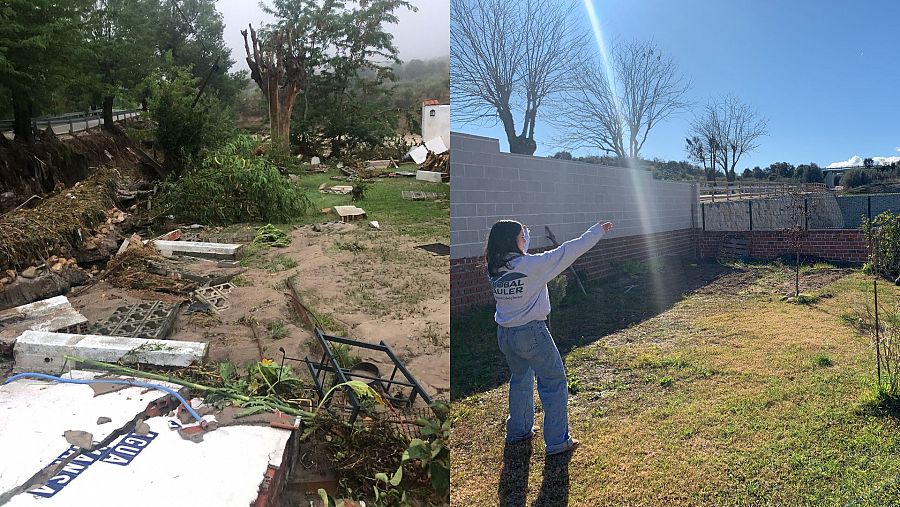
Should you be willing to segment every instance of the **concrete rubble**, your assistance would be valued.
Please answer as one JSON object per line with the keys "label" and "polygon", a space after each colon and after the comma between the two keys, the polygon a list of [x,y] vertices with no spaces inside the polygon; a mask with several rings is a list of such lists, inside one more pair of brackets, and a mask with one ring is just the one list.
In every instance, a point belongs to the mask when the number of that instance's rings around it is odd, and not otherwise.
{"label": "concrete rubble", "polygon": [[[288,473],[294,462],[292,431],[268,424],[262,425],[233,420],[215,408],[197,404],[204,423],[182,423],[177,416],[180,402],[161,390],[132,386],[98,395],[91,385],[64,383],[32,378],[21,378],[0,387],[0,444],[4,457],[0,462],[0,503],[10,507],[31,506],[119,505],[157,507],[162,503],[173,505],[247,505],[259,507],[277,505]],[[100,373],[73,370],[63,376],[64,380],[97,381]],[[201,434],[203,439],[189,439],[181,432],[193,429],[189,434]],[[163,387],[178,390],[178,385],[156,382]],[[135,377],[117,377],[129,381],[145,381]]]}

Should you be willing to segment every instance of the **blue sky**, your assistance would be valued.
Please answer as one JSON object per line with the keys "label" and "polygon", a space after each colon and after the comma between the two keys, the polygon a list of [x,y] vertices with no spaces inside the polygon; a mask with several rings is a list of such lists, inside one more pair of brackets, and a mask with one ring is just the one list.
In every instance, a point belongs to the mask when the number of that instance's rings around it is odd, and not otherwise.
{"label": "blue sky", "polygon": [[[900,157],[900,39],[897,24],[900,19],[900,1],[887,0],[852,2],[846,1],[704,0],[593,0],[606,41],[618,39],[653,39],[675,60],[681,72],[693,83],[687,97],[699,108],[708,98],[730,93],[756,108],[769,122],[769,135],[759,141],[760,148],[741,159],[737,170],[784,161],[796,164],[814,162],[824,166],[861,157]],[[641,154],[645,158],[685,160],[684,142],[693,112],[688,111],[653,128]],[[539,147],[535,155],[548,156],[559,150],[551,141],[559,133],[539,118],[535,136]],[[502,151],[509,150],[500,126],[488,128],[452,121],[451,130],[500,138]],[[581,0],[577,0],[584,29],[589,29],[585,7]]]}

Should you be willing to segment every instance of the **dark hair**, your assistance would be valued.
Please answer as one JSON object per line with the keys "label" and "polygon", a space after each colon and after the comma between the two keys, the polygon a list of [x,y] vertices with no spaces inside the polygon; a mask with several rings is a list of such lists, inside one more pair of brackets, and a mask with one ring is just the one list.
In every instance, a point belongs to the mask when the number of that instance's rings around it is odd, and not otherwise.
{"label": "dark hair", "polygon": [[511,257],[509,254],[518,255],[522,254],[518,247],[517,240],[518,235],[523,231],[524,227],[520,222],[509,220],[502,220],[495,223],[492,227],[489,234],[485,253],[485,257],[489,276],[495,276],[501,267],[510,268],[508,263]]}

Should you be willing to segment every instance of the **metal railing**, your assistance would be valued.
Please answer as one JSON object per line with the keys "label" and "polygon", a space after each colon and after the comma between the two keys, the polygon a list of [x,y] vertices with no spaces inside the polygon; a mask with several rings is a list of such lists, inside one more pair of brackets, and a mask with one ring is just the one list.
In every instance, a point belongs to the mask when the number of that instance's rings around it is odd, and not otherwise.
{"label": "metal railing", "polygon": [[704,181],[698,183],[699,196],[700,202],[717,202],[735,200],[754,199],[784,196],[798,193],[803,194],[823,193],[829,191],[824,183],[804,183],[800,184],[782,183],[755,183],[738,181],[732,182],[722,182]]}
{"label": "metal railing", "polygon": [[[56,116],[48,116],[32,118],[32,126],[35,130],[64,125],[69,125],[69,132],[90,128],[90,122],[94,120],[102,120],[103,113],[102,109],[81,112],[69,113]],[[113,115],[114,121],[117,121],[140,115],[141,110],[137,109],[130,109],[126,110],[113,110]],[[0,120],[0,131],[12,131],[14,124],[14,120]]]}

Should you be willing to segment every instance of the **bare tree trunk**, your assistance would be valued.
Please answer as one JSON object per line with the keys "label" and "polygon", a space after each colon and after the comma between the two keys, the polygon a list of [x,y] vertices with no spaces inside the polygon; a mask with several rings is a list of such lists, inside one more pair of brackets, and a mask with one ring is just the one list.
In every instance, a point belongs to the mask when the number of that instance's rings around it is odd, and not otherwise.
{"label": "bare tree trunk", "polygon": [[[248,65],[251,71],[251,78],[257,83],[267,100],[270,123],[270,129],[273,146],[281,150],[288,151],[290,147],[290,119],[297,95],[300,89],[299,83],[303,82],[306,77],[305,61],[302,52],[296,52],[293,46],[291,30],[274,33],[271,46],[263,47],[257,36],[257,32],[250,25],[249,30],[241,30],[244,39]],[[250,37],[248,42],[248,32]]]}
{"label": "bare tree trunk", "polygon": [[109,95],[103,97],[103,109],[102,113],[103,119],[103,130],[112,132],[116,131],[112,110],[115,96]]}
{"label": "bare tree trunk", "polygon": [[13,130],[16,140],[24,142],[32,142],[34,139],[34,134],[31,123],[32,113],[32,104],[29,98],[24,94],[14,94],[12,100],[13,104],[14,120]]}

